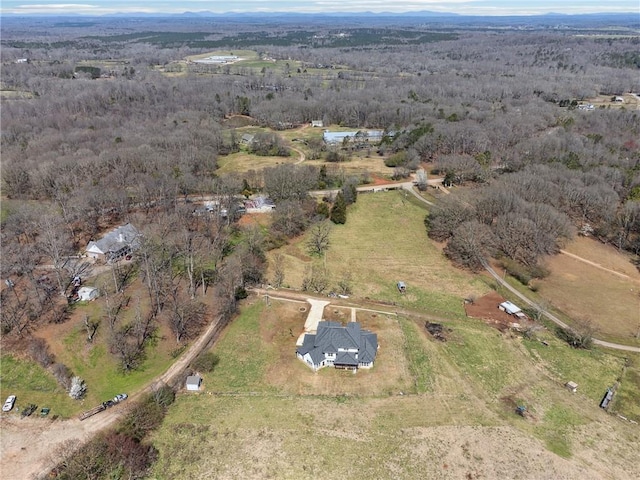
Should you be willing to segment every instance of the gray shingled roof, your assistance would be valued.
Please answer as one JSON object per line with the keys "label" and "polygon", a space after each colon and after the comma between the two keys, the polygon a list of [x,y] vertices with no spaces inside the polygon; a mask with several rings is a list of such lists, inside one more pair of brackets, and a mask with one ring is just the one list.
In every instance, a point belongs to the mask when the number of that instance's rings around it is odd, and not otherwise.
{"label": "gray shingled roof", "polygon": [[[372,363],[375,359],[378,347],[377,335],[367,330],[363,330],[358,322],[349,322],[345,328],[340,322],[319,321],[316,334],[306,334],[302,345],[297,348],[297,353],[302,356],[309,354],[314,365],[319,366],[322,361],[326,359],[326,354],[335,354],[334,364],[357,367],[359,363]],[[350,353],[344,350],[352,350]]]}
{"label": "gray shingled roof", "polygon": [[117,252],[126,246],[134,249],[139,246],[139,242],[140,232],[132,225],[129,223],[119,227],[105,234],[102,238],[97,241],[92,241],[87,245],[87,249],[91,248],[94,244],[102,253],[106,254],[110,252]]}

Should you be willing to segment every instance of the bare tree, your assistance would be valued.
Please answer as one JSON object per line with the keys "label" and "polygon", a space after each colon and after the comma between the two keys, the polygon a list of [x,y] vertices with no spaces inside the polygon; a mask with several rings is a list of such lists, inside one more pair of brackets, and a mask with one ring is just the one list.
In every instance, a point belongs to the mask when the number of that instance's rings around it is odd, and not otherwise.
{"label": "bare tree", "polygon": [[309,232],[309,237],[307,241],[307,249],[311,255],[322,256],[328,249],[330,245],[331,224],[327,220],[314,225]]}
{"label": "bare tree", "polygon": [[47,256],[52,262],[52,267],[55,273],[59,289],[61,295],[65,295],[67,279],[66,276],[67,272],[64,268],[72,251],[72,242],[68,231],[61,217],[51,214],[47,214],[42,217],[39,224],[39,228],[38,245],[43,254]]}
{"label": "bare tree", "polygon": [[302,289],[306,291],[311,291],[317,293],[322,293],[328,288],[330,281],[328,272],[324,266],[314,265],[307,269],[302,285]]}

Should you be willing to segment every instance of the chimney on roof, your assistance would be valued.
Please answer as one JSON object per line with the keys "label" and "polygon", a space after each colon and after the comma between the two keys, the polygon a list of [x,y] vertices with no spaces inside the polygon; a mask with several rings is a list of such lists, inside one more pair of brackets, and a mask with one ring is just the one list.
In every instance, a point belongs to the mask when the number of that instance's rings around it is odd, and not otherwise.
{"label": "chimney on roof", "polygon": [[122,233],[119,233],[118,238],[118,242],[123,243],[124,243],[124,237]]}

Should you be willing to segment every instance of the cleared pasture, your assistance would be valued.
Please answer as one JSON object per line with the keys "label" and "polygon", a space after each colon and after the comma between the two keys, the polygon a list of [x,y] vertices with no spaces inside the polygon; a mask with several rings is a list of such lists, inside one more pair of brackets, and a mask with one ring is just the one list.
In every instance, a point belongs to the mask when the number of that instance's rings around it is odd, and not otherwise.
{"label": "cleared pasture", "polygon": [[[427,211],[404,196],[404,192],[379,192],[359,195],[356,203],[348,207],[346,224],[332,226],[331,244],[322,261],[314,260],[321,265],[325,265],[332,280],[330,290],[343,277],[350,276],[353,284],[353,296],[360,298],[368,297],[373,300],[420,308],[430,312],[451,315],[464,315],[462,299],[470,295],[483,295],[489,289],[481,280],[466,272],[454,268],[437,247],[428,239],[423,221]],[[293,288],[300,288],[306,269],[315,262],[306,253],[306,237],[302,237],[297,242],[284,248],[281,253],[285,256],[285,283]],[[396,287],[397,280],[407,281],[407,293],[401,296]]]}
{"label": "cleared pasture", "polygon": [[609,340],[632,344],[639,344],[638,337],[640,333],[640,274],[627,257],[611,247],[588,238],[578,238],[566,247],[566,251],[587,261],[582,261],[566,254],[560,254],[548,259],[547,266],[552,273],[538,284],[539,294],[560,310],[572,318],[591,321],[598,328],[597,337]]}
{"label": "cleared pasture", "polygon": [[218,157],[218,168],[215,173],[219,175],[233,173],[243,173],[252,170],[260,170],[282,164],[293,164],[298,160],[298,156],[294,151],[290,157],[272,156],[261,156],[250,154],[244,151],[240,151],[229,155]]}
{"label": "cleared pasture", "polygon": [[[546,364],[532,356],[519,339],[506,337],[476,320],[453,320],[446,323],[453,331],[449,342],[432,341],[422,326],[411,317],[361,316],[368,328],[377,329],[381,339],[380,362],[369,372],[349,373],[327,368],[315,374],[293,356],[294,337],[289,330],[304,323],[303,304],[274,301],[270,305],[254,297],[214,348],[222,360],[215,371],[205,376],[204,393],[180,395],[153,440],[160,457],[151,476],[158,479],[215,478],[309,478],[362,475],[383,479],[525,478],[626,478],[640,474],[634,446],[640,439],[637,429],[603,413],[590,396],[569,393],[547,370]],[[567,373],[578,379],[601,360],[573,359]],[[408,378],[395,377],[392,390],[388,390],[389,374],[383,355],[406,367],[394,369]],[[598,369],[603,384],[614,380],[620,362],[614,359],[610,367]],[[516,416],[512,402],[525,402],[532,414],[527,420]],[[550,338],[558,354],[573,358],[576,351]],[[239,383],[229,384],[229,378],[240,379]],[[223,393],[215,387],[234,389]]]}

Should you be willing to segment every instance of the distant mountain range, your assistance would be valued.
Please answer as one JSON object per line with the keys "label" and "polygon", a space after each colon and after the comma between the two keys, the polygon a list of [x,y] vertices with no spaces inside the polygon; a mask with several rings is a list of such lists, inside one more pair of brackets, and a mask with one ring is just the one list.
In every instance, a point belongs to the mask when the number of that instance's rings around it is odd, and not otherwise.
{"label": "distant mountain range", "polygon": [[447,12],[425,11],[399,13],[389,12],[358,12],[346,13],[342,12],[310,13],[270,12],[217,13],[206,11],[176,13],[117,13],[101,15],[77,14],[0,14],[5,23],[18,23],[32,19],[46,23],[51,22],[57,27],[87,27],[86,22],[107,23],[111,21],[127,22],[154,21],[197,24],[210,24],[214,22],[249,24],[314,25],[361,28],[375,26],[430,26],[439,28],[504,29],[568,29],[575,30],[612,28],[623,28],[636,35],[640,28],[640,18],[637,12],[621,13],[608,12],[584,14],[567,14],[551,12],[543,15],[514,15],[508,16],[466,15]]}
{"label": "distant mountain range", "polygon": [[640,18],[637,12],[616,13],[610,12],[575,14],[569,14],[553,12],[537,15],[517,15],[501,16],[460,14],[449,12],[438,12],[426,10],[411,12],[334,12],[312,13],[270,12],[237,12],[217,13],[209,11],[187,11],[180,13],[159,13],[138,12],[116,13],[100,15],[79,13],[73,14],[68,12],[59,14],[51,13],[44,14],[40,13],[2,13],[1,16],[24,17],[93,17],[146,17],[205,18],[212,17],[235,18],[245,18],[286,17],[290,18],[329,17],[444,17],[471,18],[491,18],[495,19],[506,18],[552,18],[556,17],[566,19],[593,18],[597,17],[618,18],[629,21],[634,20],[640,24]]}

